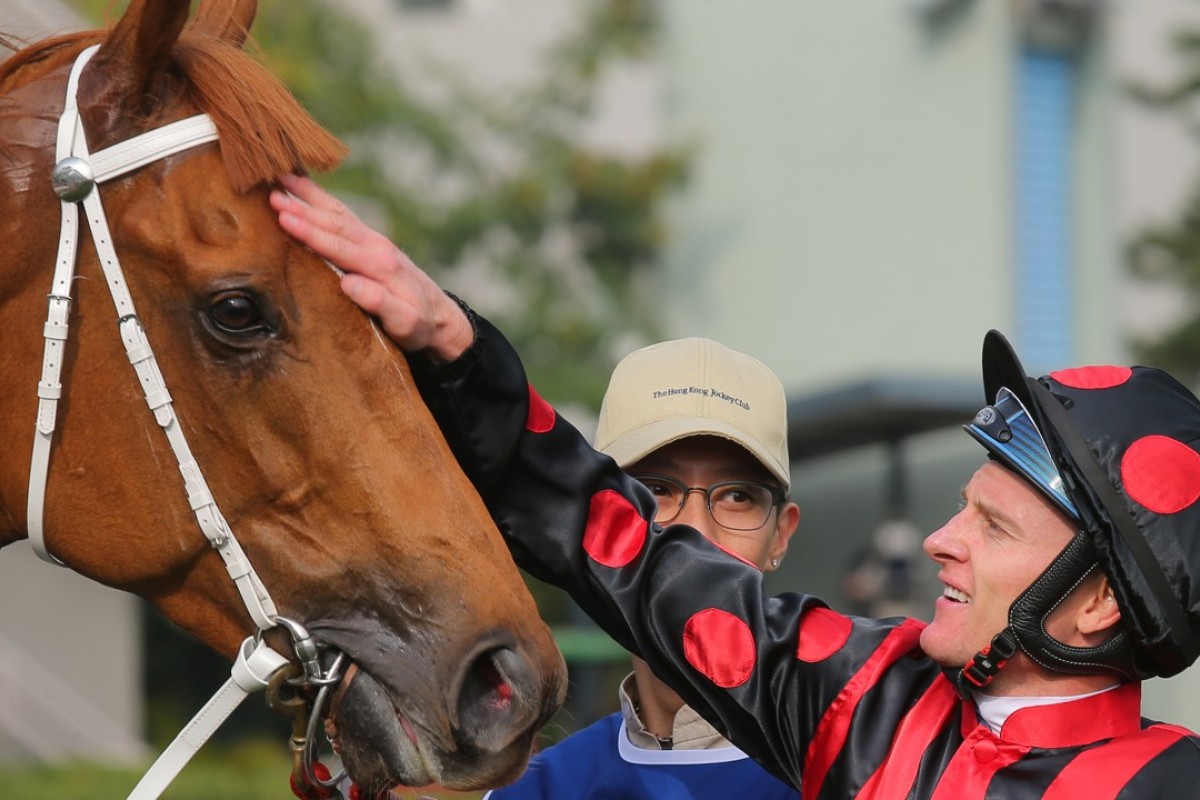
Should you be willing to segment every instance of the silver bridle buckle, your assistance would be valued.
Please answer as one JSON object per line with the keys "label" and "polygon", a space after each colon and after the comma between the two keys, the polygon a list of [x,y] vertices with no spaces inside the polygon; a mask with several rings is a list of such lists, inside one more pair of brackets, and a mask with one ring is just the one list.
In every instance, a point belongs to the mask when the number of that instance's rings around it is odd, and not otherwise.
{"label": "silver bridle buckle", "polygon": [[89,161],[72,156],[63,159],[56,164],[51,173],[51,181],[54,192],[60,199],[67,202],[76,203],[83,201],[92,191],[96,183],[93,171]]}

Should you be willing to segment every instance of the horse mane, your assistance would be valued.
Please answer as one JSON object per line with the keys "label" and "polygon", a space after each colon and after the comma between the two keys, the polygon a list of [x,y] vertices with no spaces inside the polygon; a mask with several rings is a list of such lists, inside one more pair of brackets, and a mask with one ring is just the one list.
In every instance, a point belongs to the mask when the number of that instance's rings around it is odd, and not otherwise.
{"label": "horse mane", "polygon": [[[188,27],[171,50],[172,66],[186,78],[188,95],[197,107],[211,116],[220,134],[219,144],[232,187],[241,193],[258,184],[274,182],[280,174],[332,170],[348,152],[339,140],[314,120],[282,83],[255,58],[206,31]],[[106,29],[59,35],[28,45],[0,63],[0,97],[40,76],[72,61],[81,50],[104,40]],[[1,43],[12,48],[7,39]]]}

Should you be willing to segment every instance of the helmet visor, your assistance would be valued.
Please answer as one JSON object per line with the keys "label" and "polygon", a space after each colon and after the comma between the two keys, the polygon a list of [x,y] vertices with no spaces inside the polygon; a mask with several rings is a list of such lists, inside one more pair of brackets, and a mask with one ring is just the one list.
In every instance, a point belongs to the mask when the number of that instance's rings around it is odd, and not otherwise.
{"label": "helmet visor", "polygon": [[1075,505],[1067,495],[1062,477],[1055,465],[1048,448],[1034,421],[1020,400],[1005,386],[998,390],[994,404],[981,409],[972,422],[963,427],[995,456],[1034,484],[1060,508],[1077,520],[1079,515]]}

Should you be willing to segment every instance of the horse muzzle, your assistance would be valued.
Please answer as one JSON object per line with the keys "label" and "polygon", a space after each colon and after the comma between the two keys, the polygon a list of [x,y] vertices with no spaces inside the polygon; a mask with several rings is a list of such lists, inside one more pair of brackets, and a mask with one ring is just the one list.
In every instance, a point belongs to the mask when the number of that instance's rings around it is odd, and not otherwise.
{"label": "horse muzzle", "polygon": [[440,698],[421,697],[437,685],[426,682],[411,686],[389,685],[363,668],[348,671],[329,710],[331,739],[347,771],[365,797],[384,796],[393,786],[418,787],[434,783],[456,790],[472,790],[514,781],[527,764],[535,735],[562,703],[562,687],[556,684],[556,676],[546,677],[518,648],[495,644],[479,648],[464,659]]}

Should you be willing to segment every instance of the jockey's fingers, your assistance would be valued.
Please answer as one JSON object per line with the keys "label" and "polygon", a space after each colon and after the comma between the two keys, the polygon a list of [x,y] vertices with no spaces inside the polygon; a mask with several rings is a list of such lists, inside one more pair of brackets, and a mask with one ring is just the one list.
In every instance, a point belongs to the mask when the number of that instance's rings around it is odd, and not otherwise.
{"label": "jockey's fingers", "polygon": [[375,281],[356,274],[350,273],[342,277],[340,284],[343,292],[357,305],[369,314],[377,316],[384,304],[385,291],[382,285]]}
{"label": "jockey's fingers", "polygon": [[305,217],[313,224],[332,234],[360,244],[376,244],[387,239],[366,225],[340,200],[334,200],[330,205],[315,206],[305,203],[292,203],[288,209]]}
{"label": "jockey's fingers", "polygon": [[340,268],[350,272],[361,272],[364,262],[372,261],[365,248],[343,236],[338,235],[313,222],[308,216],[293,212],[289,209],[279,211],[278,219],[280,226],[291,236]]}
{"label": "jockey's fingers", "polygon": [[355,243],[375,245],[388,241],[385,237],[362,222],[344,202],[334,197],[307,178],[302,178],[296,186],[298,190],[303,186],[308,191],[273,191],[270,196],[271,205],[279,213],[287,212],[303,218],[316,227],[321,228],[336,236],[340,236]]}
{"label": "jockey's fingers", "polygon": [[299,183],[307,190],[302,194],[295,195],[303,204],[305,213],[314,223],[323,227],[335,234],[343,236],[352,241],[360,243],[369,243],[380,240],[387,241],[384,236],[362,222],[352,210],[341,200],[329,193],[307,178],[301,178]]}
{"label": "jockey's fingers", "polygon": [[378,281],[394,282],[420,270],[391,240],[362,223],[350,212],[340,219],[338,212],[328,212],[286,199],[273,197],[272,203],[279,213],[279,221],[284,230],[345,271],[360,274]]}
{"label": "jockey's fingers", "polygon": [[361,275],[348,274],[342,278],[341,287],[344,293],[363,310],[379,319],[390,336],[403,346],[409,345],[424,346],[424,340],[419,341],[419,332],[423,326],[424,320],[417,308],[422,307],[421,300],[403,291],[393,291],[391,287]]}
{"label": "jockey's fingers", "polygon": [[315,208],[331,209],[337,201],[334,196],[321,187],[308,176],[290,175],[280,175],[279,182],[290,193],[301,200],[306,204]]}

